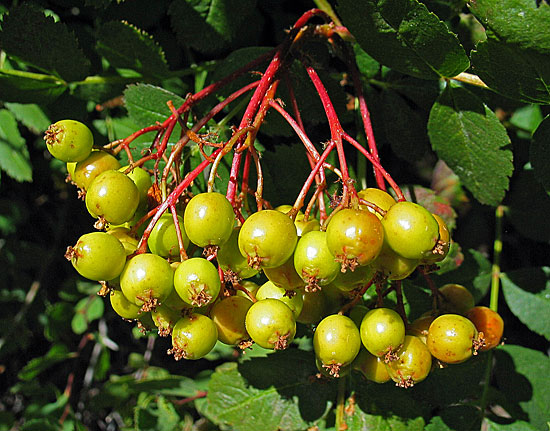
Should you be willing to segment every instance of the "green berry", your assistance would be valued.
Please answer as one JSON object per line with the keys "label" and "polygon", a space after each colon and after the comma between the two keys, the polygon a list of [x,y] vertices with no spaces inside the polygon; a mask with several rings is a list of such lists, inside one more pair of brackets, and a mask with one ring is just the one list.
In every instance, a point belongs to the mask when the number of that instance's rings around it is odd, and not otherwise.
{"label": "green berry", "polygon": [[214,192],[202,193],[195,196],[190,200],[185,209],[184,216],[184,224],[187,235],[191,242],[201,247],[212,245],[220,245],[226,242],[230,237],[232,233],[234,224],[234,213],[231,205],[224,195]]}
{"label": "green berry", "polygon": [[93,232],[81,236],[74,247],[68,247],[66,257],[71,260],[73,267],[84,277],[92,280],[101,281],[112,280],[120,275],[126,263],[126,255],[124,247],[116,237],[103,232]]}
{"label": "green berry", "polygon": [[72,120],[61,120],[49,126],[44,137],[48,151],[57,159],[66,162],[78,162],[87,158],[92,151],[93,143],[93,136],[89,128],[84,124],[78,121]]}

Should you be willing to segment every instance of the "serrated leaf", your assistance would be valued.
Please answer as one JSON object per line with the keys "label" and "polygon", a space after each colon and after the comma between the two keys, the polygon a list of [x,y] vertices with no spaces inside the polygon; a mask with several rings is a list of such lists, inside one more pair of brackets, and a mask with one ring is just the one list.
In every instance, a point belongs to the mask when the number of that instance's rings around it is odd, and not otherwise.
{"label": "serrated leaf", "polygon": [[[167,101],[172,101],[173,105],[177,108],[184,102],[184,99],[177,95],[159,87],[147,84],[129,85],[124,92],[124,99],[126,107],[132,120],[138,125],[142,127],[146,127],[155,124],[156,121],[163,122],[172,114],[167,105]],[[171,135],[179,138],[179,133]]]}
{"label": "serrated leaf", "polygon": [[514,178],[509,195],[508,215],[511,222],[520,234],[535,241],[546,242],[550,241],[550,223],[548,223],[548,214],[550,214],[550,197],[536,178],[534,170],[525,170],[518,173]]}
{"label": "serrated leaf", "polygon": [[489,35],[487,40],[478,44],[471,54],[472,63],[474,72],[493,90],[507,97],[528,103],[550,104],[550,57],[531,50],[523,50]]}
{"label": "serrated leaf", "polygon": [[550,193],[550,116],[546,116],[544,120],[540,123],[533,136],[530,148],[530,159],[534,172],[535,177],[542,185],[547,192]]}
{"label": "serrated leaf", "polygon": [[110,65],[116,68],[123,68],[132,69],[139,72],[143,75],[160,78],[166,77],[168,73],[168,69],[164,53],[161,47],[153,40],[152,36],[130,24],[126,22],[111,21],[103,24],[98,31],[98,41],[96,47],[97,51],[109,61]]}
{"label": "serrated leaf", "polygon": [[365,51],[382,64],[401,72],[424,79],[435,79],[454,76],[469,68],[469,60],[458,39],[436,15],[428,11],[425,5],[415,0],[338,0],[338,10],[345,24]]}
{"label": "serrated leaf", "polygon": [[542,268],[532,268],[513,271],[505,273],[501,275],[502,287],[507,304],[514,315],[531,330],[544,337],[550,341],[550,322],[547,318],[550,314],[550,267],[544,267]]}
{"label": "serrated leaf", "polygon": [[471,10],[485,27],[488,28],[502,40],[525,49],[531,49],[544,54],[550,54],[550,30],[548,26],[550,19],[550,5],[546,2],[540,2],[532,0],[478,0],[467,3]]}
{"label": "serrated leaf", "polygon": [[0,91],[3,101],[7,101],[23,103],[31,103],[48,104],[56,100],[62,94],[66,91],[67,87],[65,82],[53,76],[13,70],[0,69]]}
{"label": "serrated leaf", "polygon": [[512,152],[504,147],[510,146],[510,140],[503,125],[499,121],[495,114],[478,98],[464,88],[448,86],[434,105],[430,113],[428,124],[428,133],[433,149],[438,155],[458,176],[463,184],[474,196],[480,203],[496,206],[502,201],[509,184],[509,178],[513,171]]}
{"label": "serrated leaf", "polygon": [[24,140],[20,134],[18,129],[16,120],[12,113],[5,109],[0,109],[0,168],[6,172],[11,177],[18,181],[32,181],[32,168],[27,148]]}
{"label": "serrated leaf", "polygon": [[[217,368],[210,381],[206,400],[200,404],[200,412],[217,425],[224,429],[229,428],[236,431],[276,430],[287,431],[293,430],[300,431],[314,425],[323,418],[335,395],[333,384],[310,379],[316,372],[313,353],[290,349],[262,358],[253,358],[240,364],[226,363]],[[244,416],[255,420],[243,420]]]}
{"label": "serrated leaf", "polygon": [[74,353],[69,352],[67,346],[60,344],[54,344],[44,356],[32,359],[26,364],[18,374],[19,378],[26,381],[30,381],[49,368],[57,363],[62,362],[74,356]]}
{"label": "serrated leaf", "polygon": [[218,53],[231,47],[232,43],[237,40],[242,28],[252,24],[247,22],[256,7],[256,0],[185,0],[171,3],[169,10],[172,26],[175,30],[179,43],[208,54]]}
{"label": "serrated leaf", "polygon": [[550,374],[550,360],[546,354],[517,345],[505,345],[495,350],[496,365],[494,370],[497,386],[505,395],[508,401],[519,406],[525,415],[513,418],[527,421],[538,430],[547,430],[547,424],[550,420],[550,411],[548,407],[550,403],[550,386],[547,382],[547,378]]}
{"label": "serrated leaf", "polygon": [[16,119],[24,125],[35,134],[41,134],[47,129],[51,122],[44,112],[41,107],[35,104],[5,103],[6,108],[14,115]]}
{"label": "serrated leaf", "polygon": [[2,29],[0,36],[0,47],[10,55],[47,73],[51,73],[68,81],[75,81],[85,77],[90,67],[90,62],[84,55],[78,44],[76,37],[70,32],[65,24],[61,22],[55,22],[53,17],[46,17],[43,11],[26,2],[11,8],[7,14],[3,16]]}

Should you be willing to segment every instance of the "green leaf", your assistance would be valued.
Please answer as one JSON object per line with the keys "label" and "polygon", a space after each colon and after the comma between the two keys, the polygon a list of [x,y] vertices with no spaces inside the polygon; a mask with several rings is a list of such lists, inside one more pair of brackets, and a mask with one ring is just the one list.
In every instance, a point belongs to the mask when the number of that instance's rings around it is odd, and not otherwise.
{"label": "green leaf", "polygon": [[444,410],[447,406],[459,404],[462,400],[477,397],[481,393],[480,382],[482,382],[486,367],[487,355],[478,355],[461,364],[455,364],[446,368],[437,368],[433,369],[425,380],[412,388],[413,395],[416,401],[425,405],[425,403],[433,407],[439,407]]}
{"label": "green leaf", "polygon": [[[511,423],[506,424],[502,424],[494,422],[490,420],[486,419],[486,427],[483,428],[487,431],[537,431],[538,429],[527,422],[521,421],[515,421]],[[545,431],[548,429],[546,427]]]}
{"label": "green leaf", "polygon": [[507,97],[528,103],[550,104],[550,57],[531,50],[522,50],[490,35],[487,40],[478,44],[475,51],[472,51],[471,56],[474,72],[493,90]]}
{"label": "green leaf", "polygon": [[[253,358],[240,364],[226,362],[217,368],[210,381],[207,399],[201,404],[200,412],[217,425],[224,429],[231,429],[237,431],[304,430],[322,420],[331,404],[331,400],[335,397],[334,385],[326,382],[322,383],[310,377],[316,374],[313,353],[290,349],[261,358]],[[242,420],[246,417],[255,420]]]}
{"label": "green leaf", "polygon": [[536,105],[528,105],[523,107],[519,108],[515,111],[510,119],[510,122],[512,125],[522,130],[519,131],[527,131],[530,135],[534,132],[543,120],[542,114],[540,106]]}
{"label": "green leaf", "polygon": [[42,133],[47,129],[51,122],[39,105],[33,104],[5,103],[5,107],[14,115],[16,119],[37,135]]}
{"label": "green leaf", "polygon": [[[150,125],[154,125],[157,121],[163,122],[172,114],[167,105],[168,100],[172,102],[176,109],[184,102],[183,98],[162,88],[147,84],[129,85],[124,92],[125,105],[132,120],[141,127],[146,127]],[[179,133],[175,129],[172,135],[174,141],[179,138]]]}
{"label": "green leaf", "polygon": [[398,93],[390,90],[383,93],[383,109],[385,132],[387,138],[391,145],[393,153],[399,157],[412,163],[417,161],[425,156],[429,148],[429,142],[426,130],[426,125],[427,119],[422,117],[417,109],[413,109]]}
{"label": "green leaf", "polygon": [[550,374],[550,359],[543,353],[520,346],[514,345],[505,345],[495,350],[496,365],[494,370],[497,386],[505,394],[507,401],[518,405],[526,414],[515,418],[526,421],[539,430],[547,430],[550,419],[550,411],[548,407],[550,403],[550,386],[547,382],[547,378]]}
{"label": "green leaf", "polygon": [[355,406],[351,407],[348,399],[345,420],[349,430],[356,431],[368,430],[385,431],[423,430],[425,425],[422,415],[423,406],[414,399],[411,391],[405,391],[395,386],[393,382],[385,384],[373,384],[355,374],[353,381],[353,389],[355,396]]}
{"label": "green leaf", "polygon": [[48,419],[30,419],[23,424],[19,429],[21,431],[59,431],[58,423],[57,425]]}
{"label": "green leaf", "polygon": [[76,37],[70,32],[65,24],[60,22],[55,22],[53,17],[46,17],[40,9],[25,2],[11,8],[8,14],[3,17],[2,28],[0,35],[0,45],[6,53],[44,72],[49,73],[69,81],[79,80],[85,77],[90,67],[90,62],[84,55],[78,44]]}
{"label": "green leaf", "polygon": [[251,17],[256,8],[256,0],[186,0],[171,3],[169,10],[172,26],[175,30],[180,45],[189,46],[206,54],[214,54],[230,48],[235,41],[239,39],[239,34],[247,27],[254,26],[254,21]]}
{"label": "green leaf", "polygon": [[446,425],[442,418],[439,416],[435,416],[431,418],[430,422],[425,428],[426,431],[454,431],[447,425]]}
{"label": "green leaf", "polygon": [[[303,183],[307,178],[308,173],[311,169],[307,160],[306,154],[301,143],[297,143],[291,146],[285,145],[279,145],[274,148],[274,151],[265,150],[262,154],[262,166],[264,178],[264,197],[274,205],[285,204],[292,202],[299,193]],[[254,174],[250,181],[256,181]]]}
{"label": "green leaf", "polygon": [[530,148],[530,159],[534,172],[535,177],[542,185],[547,192],[550,193],[550,116],[546,116],[544,120],[540,124],[534,133],[532,142]]}
{"label": "green leaf", "polygon": [[104,310],[104,302],[102,297],[94,295],[82,299],[76,304],[75,311],[71,324],[73,331],[77,334],[82,334],[87,330],[90,323],[102,317]]}
{"label": "green leaf", "polygon": [[423,431],[425,423],[423,418],[421,417],[406,420],[397,416],[387,417],[384,415],[372,415],[364,413],[361,409],[357,408],[356,407],[352,414],[346,415],[345,422],[349,431],[361,431],[365,430],[382,431]]}
{"label": "green leaf", "polygon": [[0,91],[2,95],[2,100],[23,103],[33,103],[48,104],[56,100],[67,88],[66,83],[58,78],[51,75],[46,75],[14,70],[0,69]]}
{"label": "green leaf", "polygon": [[141,393],[134,413],[135,423],[135,429],[141,431],[170,431],[181,428],[177,426],[180,422],[180,418],[173,404],[168,401],[165,397],[160,396],[154,401],[149,397]]}
{"label": "green leaf", "polygon": [[339,12],[345,24],[365,51],[380,63],[403,73],[425,79],[437,79],[441,77],[452,77],[469,68],[469,60],[458,39],[436,15],[428,11],[425,5],[415,0],[338,0]]}
{"label": "green leaf", "polygon": [[550,7],[547,2],[536,2],[532,0],[481,0],[469,3],[472,11],[487,30],[488,40],[477,45],[477,50],[471,53],[474,70],[489,87],[508,97],[532,103],[550,103],[550,32],[547,27],[550,17]]}
{"label": "green leaf", "polygon": [[130,24],[126,22],[111,21],[103,24],[98,31],[97,51],[109,61],[110,65],[116,68],[123,68],[132,69],[141,73],[142,75],[160,78],[166,77],[168,73],[168,69],[164,53],[160,46],[153,40],[152,36]]}
{"label": "green leaf", "polygon": [[26,381],[29,381],[35,378],[40,374],[57,363],[62,362],[70,358],[74,357],[74,353],[69,352],[67,346],[60,344],[53,344],[49,351],[44,356],[32,359],[24,366],[18,374],[19,378]]}
{"label": "green leaf", "polygon": [[380,64],[373,58],[363,50],[359,44],[354,44],[353,47],[357,64],[358,69],[361,73],[369,78],[374,78],[380,71]]}
{"label": "green leaf", "polygon": [[11,177],[20,182],[25,181],[32,181],[32,168],[28,152],[25,141],[20,134],[18,129],[16,120],[13,114],[9,111],[5,109],[0,109],[0,168],[6,172]]}
{"label": "green leaf", "polygon": [[544,54],[550,54],[550,33],[548,25],[550,21],[550,5],[546,2],[540,2],[532,0],[477,0],[468,4],[471,10],[485,27],[488,28],[502,40],[510,44],[514,44],[524,49],[531,49]]}
{"label": "green leaf", "polygon": [[550,314],[550,267],[544,267],[540,268],[534,268],[524,269],[508,272],[501,275],[502,287],[506,302],[510,309],[529,329],[550,340],[550,322],[547,318]]}
{"label": "green leaf", "polygon": [[80,99],[86,101],[92,101],[97,103],[101,103],[120,96],[127,85],[136,83],[135,82],[139,80],[135,77],[111,76],[101,77],[103,76],[89,76],[85,79],[71,84],[71,94]]}
{"label": "green leaf", "polygon": [[550,214],[550,197],[543,187],[537,179],[533,170],[524,170],[515,175],[511,188],[509,196],[508,214],[510,220],[516,229],[523,235],[535,241],[544,242],[550,241],[550,223],[548,223],[548,214]]}
{"label": "green leaf", "polygon": [[505,129],[496,116],[483,102],[470,92],[460,87],[452,87],[448,86],[434,105],[431,111],[428,124],[428,132],[432,147],[438,155],[458,176],[463,184],[474,196],[480,203],[496,206],[502,201],[509,184],[509,177],[513,172],[512,152],[505,148],[511,143]]}

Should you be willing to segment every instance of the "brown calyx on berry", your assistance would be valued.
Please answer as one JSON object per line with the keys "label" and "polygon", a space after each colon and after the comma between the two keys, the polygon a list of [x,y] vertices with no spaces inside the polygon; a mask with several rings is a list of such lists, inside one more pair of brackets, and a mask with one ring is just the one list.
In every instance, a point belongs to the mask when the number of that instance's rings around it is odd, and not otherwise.
{"label": "brown calyx on berry", "polygon": [[262,259],[260,256],[256,255],[253,256],[249,255],[248,254],[247,261],[248,266],[260,272]]}
{"label": "brown calyx on berry", "polygon": [[54,123],[55,124],[51,124],[45,132],[44,139],[47,145],[48,145],[52,146],[59,143],[61,139],[59,135],[62,131],[63,130],[59,127]]}
{"label": "brown calyx on berry", "polygon": [[103,216],[99,216],[97,221],[94,224],[94,228],[96,228],[98,230],[103,230],[107,227],[108,223],[104,217]]}
{"label": "brown calyx on berry", "polygon": [[243,340],[238,343],[237,346],[240,350],[250,349],[254,343],[252,340],[248,339],[249,340]]}
{"label": "brown calyx on berry", "polygon": [[285,290],[285,294],[284,292],[283,297],[287,297],[291,299],[292,298],[296,295],[296,291],[294,290]]}
{"label": "brown calyx on berry", "polygon": [[158,335],[162,337],[167,337],[171,335],[172,333],[172,327],[169,325],[165,325],[167,326],[159,326],[158,329]]}
{"label": "brown calyx on berry", "polygon": [[479,332],[475,340],[473,340],[473,355],[477,355],[479,350],[483,348],[486,344],[485,337],[483,332]]}
{"label": "brown calyx on berry", "polygon": [[74,247],[70,246],[68,246],[64,255],[65,258],[69,261],[71,261],[77,254],[77,253]]}
{"label": "brown calyx on berry", "polygon": [[216,257],[219,249],[219,246],[215,245],[208,245],[206,246],[205,246],[202,253],[205,258],[210,261]]}
{"label": "brown calyx on berry", "polygon": [[97,293],[97,295],[104,297],[110,294],[113,289],[110,287],[106,281],[99,281],[99,282],[101,286],[100,290]]}
{"label": "brown calyx on berry", "polygon": [[185,350],[182,348],[174,346],[173,348],[167,350],[167,354],[169,355],[173,355],[175,360],[178,361],[182,359],[187,359],[188,356]]}
{"label": "brown calyx on berry", "polygon": [[441,240],[442,239],[438,239],[433,249],[432,250],[432,254],[438,256],[444,256],[446,252],[447,246],[448,248],[449,243]]}
{"label": "brown calyx on berry", "polygon": [[406,379],[401,376],[400,375],[400,379],[397,383],[396,381],[396,386],[407,389],[408,388],[410,388],[414,386],[414,381],[412,377],[410,376],[406,378]]}
{"label": "brown calyx on berry", "polygon": [[359,266],[357,257],[352,258],[348,258],[344,255],[339,255],[335,257],[335,260],[341,264],[341,273],[345,273],[348,269],[352,271],[352,272]]}
{"label": "brown calyx on berry", "polygon": [[340,372],[343,364],[341,363],[334,363],[330,364],[322,364],[322,368],[326,369],[328,371],[329,375],[335,378],[339,378],[340,376]]}
{"label": "brown calyx on berry", "polygon": [[229,282],[233,285],[239,284],[241,280],[237,273],[236,273],[230,269],[225,269],[227,270],[223,270],[224,281],[227,283]]}
{"label": "brown calyx on berry", "polygon": [[139,300],[143,301],[143,304],[140,310],[142,312],[146,312],[155,311],[156,309],[160,304],[159,300],[156,298],[151,297],[147,298],[137,297]]}
{"label": "brown calyx on berry", "polygon": [[191,292],[191,304],[196,307],[200,307],[209,303],[214,298],[209,294],[204,290],[204,286],[200,283],[198,287],[193,283],[190,290]]}
{"label": "brown calyx on berry", "polygon": [[321,290],[321,286],[318,283],[318,278],[314,276],[309,276],[307,280],[307,283],[305,287],[305,291],[309,293],[314,292]]}
{"label": "brown calyx on berry", "polygon": [[390,348],[383,358],[384,362],[385,363],[387,364],[398,359],[398,357],[396,353],[394,352],[392,348]]}
{"label": "brown calyx on berry", "polygon": [[277,350],[283,350],[287,348],[289,344],[288,339],[290,334],[288,333],[283,335],[279,335],[274,345],[274,349]]}

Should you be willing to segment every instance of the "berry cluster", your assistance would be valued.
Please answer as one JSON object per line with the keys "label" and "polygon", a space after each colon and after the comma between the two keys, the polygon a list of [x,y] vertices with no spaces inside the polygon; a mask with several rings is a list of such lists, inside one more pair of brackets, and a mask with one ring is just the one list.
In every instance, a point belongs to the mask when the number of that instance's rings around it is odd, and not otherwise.
{"label": "berry cluster", "polygon": [[[314,328],[313,344],[320,373],[336,378],[355,367],[371,380],[381,382],[392,379],[405,388],[426,378],[434,363],[461,363],[478,351],[496,346],[502,335],[502,318],[487,308],[475,307],[470,293],[456,284],[432,289],[435,307],[419,320],[408,324],[403,305],[401,281],[417,270],[425,276],[447,256],[452,238],[444,220],[420,205],[406,200],[401,190],[380,163],[359,81],[353,78],[369,144],[368,151],[343,130],[325,88],[313,67],[304,65],[326,111],[331,137],[320,154],[307,135],[294,98],[294,119],[275,96],[281,73],[291,64],[281,59],[292,54],[290,47],[308,35],[322,35],[336,44],[333,27],[317,26],[315,32],[302,31],[311,17],[321,12],[314,10],[305,14],[289,33],[289,40],[277,49],[261,79],[234,92],[188,129],[192,105],[265,60],[264,56],[188,98],[178,110],[168,102],[172,114],[164,122],[149,126],[103,147],[94,146],[92,134],[85,125],[69,119],[52,124],[44,136],[51,155],[67,163],[70,180],[76,185],[98,230],[84,235],[65,254],[80,275],[103,284],[100,294],[109,295],[113,310],[126,320],[137,320],[143,328],[157,327],[160,336],[172,336],[172,347],[167,351],[177,359],[200,359],[212,350],[217,341],[244,349],[254,343],[266,349],[287,349],[295,338],[297,322]],[[269,108],[277,112],[288,122],[304,145],[312,168],[294,204],[274,207],[262,197],[263,179],[260,158],[253,144]],[[237,98],[250,91],[254,91],[239,126],[233,128],[227,142],[210,142],[211,134],[199,134],[206,124]],[[357,192],[348,172],[343,142],[349,143],[373,165],[376,185]],[[223,157],[233,155],[226,195],[215,192],[216,171]],[[203,161],[187,173],[182,162],[183,147],[191,142],[197,145]],[[135,161],[130,145],[134,139],[151,131],[156,134],[148,152]],[[208,191],[192,195],[189,185],[209,167]],[[328,193],[326,170],[338,176],[341,188],[334,196]],[[383,307],[383,298],[391,291],[397,292],[397,310]],[[167,144],[176,125],[181,127],[181,137],[171,148]],[[365,294],[371,286],[376,290],[376,303],[364,303]],[[248,183],[251,167],[256,168],[257,186],[253,191]],[[124,150],[130,163],[122,167],[116,156]],[[326,161],[332,151],[337,152],[339,168]],[[352,77],[357,77],[356,70],[348,57]],[[393,194],[386,192],[386,183],[391,186]],[[251,195],[257,206],[251,209]]]}

